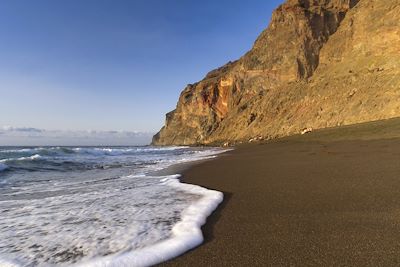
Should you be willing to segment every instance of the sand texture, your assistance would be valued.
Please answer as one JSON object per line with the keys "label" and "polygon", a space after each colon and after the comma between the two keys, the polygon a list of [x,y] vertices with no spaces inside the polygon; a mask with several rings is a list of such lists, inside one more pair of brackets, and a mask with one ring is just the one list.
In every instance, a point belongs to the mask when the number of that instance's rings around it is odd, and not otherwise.
{"label": "sand texture", "polygon": [[[294,137],[264,144],[256,144],[240,147],[212,161],[204,162],[192,167],[184,172],[184,181],[225,192],[225,202],[209,217],[208,222],[203,228],[205,243],[198,248],[161,266],[398,266],[400,262],[400,138],[379,139],[379,129],[385,129],[385,138],[398,135],[395,126],[391,136],[389,126],[395,122],[387,122],[335,129],[300,137]],[[371,135],[368,139],[368,128]]]}

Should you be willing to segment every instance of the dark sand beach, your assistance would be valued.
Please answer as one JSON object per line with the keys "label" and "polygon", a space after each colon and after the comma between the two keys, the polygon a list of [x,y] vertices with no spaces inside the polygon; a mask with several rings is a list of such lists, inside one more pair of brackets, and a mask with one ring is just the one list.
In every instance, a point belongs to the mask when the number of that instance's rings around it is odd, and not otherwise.
{"label": "dark sand beach", "polygon": [[217,210],[211,215],[203,229],[205,241],[201,246],[175,259],[165,263],[161,266],[398,266],[400,262],[400,139],[399,119],[315,132],[304,136],[297,136],[266,143],[240,146],[234,151],[226,153],[215,160],[203,162],[184,171],[183,181],[224,192],[225,200]]}

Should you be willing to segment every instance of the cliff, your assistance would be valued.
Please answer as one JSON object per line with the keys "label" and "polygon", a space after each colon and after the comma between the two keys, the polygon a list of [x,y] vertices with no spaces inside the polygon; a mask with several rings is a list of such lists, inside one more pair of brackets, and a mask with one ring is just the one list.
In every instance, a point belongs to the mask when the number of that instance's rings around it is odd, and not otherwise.
{"label": "cliff", "polygon": [[396,117],[400,116],[400,0],[288,0],[274,11],[269,27],[257,39],[252,49],[241,58],[207,74],[202,81],[187,86],[181,94],[176,109],[166,115],[166,124],[153,139],[154,145],[192,145],[247,141],[252,138],[270,139],[299,133],[304,128],[316,129]]}

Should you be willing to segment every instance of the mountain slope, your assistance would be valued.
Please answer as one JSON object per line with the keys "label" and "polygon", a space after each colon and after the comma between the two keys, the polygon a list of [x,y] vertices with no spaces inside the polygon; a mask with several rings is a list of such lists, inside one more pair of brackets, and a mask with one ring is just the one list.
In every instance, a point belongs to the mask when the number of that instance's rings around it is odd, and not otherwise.
{"label": "mountain slope", "polygon": [[241,58],[209,73],[202,81],[186,87],[180,97],[176,109],[167,114],[166,124],[153,139],[154,145],[190,145],[245,141],[255,137],[269,139],[298,133],[305,128],[321,128],[395,117],[400,115],[400,0],[289,0],[274,11],[270,25],[259,37],[250,51]]}

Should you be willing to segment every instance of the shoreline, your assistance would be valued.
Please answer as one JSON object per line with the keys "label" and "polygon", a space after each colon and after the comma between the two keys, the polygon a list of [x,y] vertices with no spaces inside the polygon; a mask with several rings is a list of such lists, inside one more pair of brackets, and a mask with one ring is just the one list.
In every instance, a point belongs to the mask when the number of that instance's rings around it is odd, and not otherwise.
{"label": "shoreline", "polygon": [[[182,151],[178,148],[172,149],[172,153],[160,152],[156,158],[162,158],[161,163],[154,166],[151,160],[147,159],[146,172],[137,171],[135,175],[134,170],[128,169],[134,174],[125,173],[116,177],[121,178],[115,185],[115,189],[111,190],[113,194],[108,194],[107,188],[104,192],[102,189],[110,186],[107,182],[114,179],[109,179],[110,176],[105,175],[106,179],[98,178],[98,172],[94,173],[95,180],[106,181],[105,186],[96,188],[97,189],[94,197],[95,201],[99,199],[108,199],[103,196],[111,196],[111,201],[101,202],[101,211],[115,210],[112,205],[118,206],[118,210],[122,210],[124,206],[127,207],[125,214],[130,214],[131,209],[133,215],[139,214],[136,220],[133,220],[135,227],[142,227],[142,232],[138,234],[127,227],[125,235],[130,237],[127,233],[133,233],[131,239],[139,237],[138,242],[147,237],[139,236],[149,230],[156,229],[148,234],[153,238],[153,242],[144,246],[139,245],[136,249],[122,250],[116,253],[103,253],[93,254],[89,256],[79,254],[74,260],[69,262],[70,258],[63,259],[59,262],[53,261],[52,264],[69,264],[76,267],[81,266],[150,266],[180,255],[188,250],[193,248],[202,243],[203,239],[201,228],[207,218],[223,200],[223,194],[214,190],[210,190],[193,184],[182,183],[179,178],[182,171],[195,162],[204,162],[221,154],[225,150],[213,149],[206,149]],[[19,266],[28,264],[47,264],[47,262],[40,263],[34,262],[36,255],[35,253],[27,254],[34,256],[30,258],[21,253],[16,255],[1,250],[0,265],[15,266]],[[91,240],[81,233],[87,231],[74,226],[74,239],[78,240],[83,236],[81,243]],[[118,223],[127,221],[123,215],[121,214],[114,218],[112,213],[105,212],[106,215],[111,215],[111,222],[117,221]],[[39,156],[39,153],[34,156],[29,156],[16,158],[32,162]],[[115,229],[116,232],[120,231],[117,225],[112,224],[108,226],[105,221],[103,229]],[[154,181],[136,183],[132,179],[137,178],[145,180],[147,178],[153,178]],[[41,230],[40,225],[45,225],[43,223],[36,227],[38,225],[29,225],[29,229],[35,228],[38,233]],[[17,242],[6,244],[12,248],[16,247],[20,249]],[[42,254],[46,255],[47,251],[53,252],[54,250],[47,249],[44,245]],[[28,151],[24,150],[24,153],[35,154],[37,147],[32,151]],[[60,206],[70,208],[61,202],[53,201]],[[64,229],[69,226],[63,225],[57,225],[57,229]],[[46,207],[44,203],[40,203],[35,207]],[[154,148],[149,148],[149,153],[154,154]],[[121,151],[113,151],[113,155],[122,153],[125,156]],[[62,246],[58,245],[53,247],[68,250]],[[98,151],[94,150],[92,154],[98,157]],[[104,160],[102,154],[101,159],[105,162],[109,163],[113,161]],[[83,183],[82,188],[87,189],[87,184]],[[33,240],[32,244],[40,243],[40,241]],[[132,205],[125,205],[127,201],[131,201]],[[77,248],[72,241],[70,247]],[[140,187],[146,187],[144,191],[140,191]],[[4,211],[9,211],[8,206],[5,206]],[[137,150],[129,148],[129,151],[133,150],[135,154]],[[161,210],[153,207],[162,206]],[[49,154],[48,150],[40,152]],[[85,162],[79,156],[78,158],[81,162]],[[101,239],[100,242],[96,242],[96,246],[101,244]],[[86,220],[84,216],[79,222]],[[180,205],[176,208],[175,201]],[[39,196],[39,200],[46,199]],[[10,157],[11,162],[15,157]],[[92,195],[87,195],[90,200]],[[166,148],[167,152],[172,148]],[[151,186],[155,185],[155,191]],[[91,208],[97,208],[94,204]],[[46,226],[52,224],[47,222]],[[61,153],[68,153],[63,150]],[[21,153],[19,150],[14,153]],[[120,196],[123,196],[120,203]],[[58,153],[60,148],[56,148]],[[76,148],[78,152],[81,148]],[[126,147],[122,149],[126,152]],[[31,202],[29,198],[26,202]],[[40,222],[40,218],[35,220]],[[87,220],[92,224],[92,220]],[[157,237],[159,241],[154,241]],[[87,177],[93,177],[88,174]],[[123,184],[125,180],[127,185]],[[103,192],[102,196],[98,194]],[[136,202],[140,204],[135,206]],[[82,153],[90,153],[86,151]],[[139,187],[139,191],[135,189]],[[144,199],[145,203],[141,203]],[[81,210],[85,210],[85,206]],[[26,226],[21,223],[19,225]],[[67,151],[73,154],[72,151]],[[112,152],[107,150],[108,153]],[[75,206],[79,205],[74,203]],[[96,236],[96,234],[90,234]]]}
{"label": "shoreline", "polygon": [[[161,176],[176,175],[180,175],[179,180],[183,181],[183,174],[194,166],[201,164],[205,162],[212,161],[220,157],[222,157],[228,153],[232,151],[236,148],[220,148],[223,151],[216,154],[211,157],[202,158],[191,161],[175,163],[163,169],[151,172],[146,174],[146,175],[153,176]],[[209,147],[212,148],[217,148],[219,149],[219,147]]]}
{"label": "shoreline", "polygon": [[363,133],[363,138],[354,137],[348,128],[332,130],[329,134],[325,131],[303,136],[295,136],[269,142],[241,146],[212,160],[201,162],[196,162],[182,172],[181,182],[197,185],[224,193],[224,200],[208,218],[202,229],[204,241],[200,246],[157,266],[283,266],[298,265],[335,266],[339,265],[352,266],[397,266],[400,261],[400,254],[396,248],[399,240],[400,185],[398,156],[400,156],[400,141],[397,130],[389,135],[386,128],[384,137],[375,133],[369,137]]}

